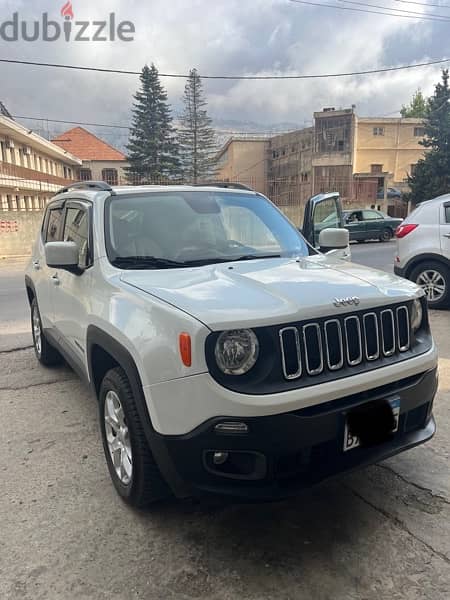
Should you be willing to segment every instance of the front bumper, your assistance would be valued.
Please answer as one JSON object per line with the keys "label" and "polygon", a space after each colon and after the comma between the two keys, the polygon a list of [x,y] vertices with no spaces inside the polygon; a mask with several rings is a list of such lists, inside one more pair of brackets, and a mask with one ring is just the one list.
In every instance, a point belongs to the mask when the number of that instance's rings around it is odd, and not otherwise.
{"label": "front bumper", "polygon": [[[215,495],[258,501],[284,498],[334,475],[382,460],[427,441],[435,433],[435,424],[432,414],[432,406],[437,387],[437,371],[435,368],[424,373],[408,377],[400,381],[332,401],[286,413],[262,417],[212,418],[188,434],[175,436],[155,434],[166,451],[165,465],[159,465],[178,497],[192,496]],[[349,410],[379,399],[400,399],[399,430],[386,441],[372,447],[359,447],[344,453],[343,444],[346,415]],[[218,473],[210,461],[213,452],[227,452],[236,457],[253,457],[255,464],[254,470],[241,476]],[[216,423],[237,421],[247,423],[247,434],[219,434],[214,430]],[[164,471],[168,458],[170,462],[170,475]]]}

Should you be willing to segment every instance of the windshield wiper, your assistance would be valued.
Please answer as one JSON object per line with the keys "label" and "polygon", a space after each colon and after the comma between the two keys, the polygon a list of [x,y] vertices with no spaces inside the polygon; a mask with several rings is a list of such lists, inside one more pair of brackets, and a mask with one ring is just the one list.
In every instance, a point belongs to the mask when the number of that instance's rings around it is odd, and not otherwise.
{"label": "windshield wiper", "polygon": [[269,254],[265,255],[263,254],[257,255],[251,254],[249,255],[245,255],[239,256],[235,258],[229,258],[230,262],[239,261],[253,260],[260,259],[281,258],[281,254]]}
{"label": "windshield wiper", "polygon": [[122,257],[120,256],[111,261],[113,265],[120,268],[133,269],[139,269],[152,268],[156,269],[163,268],[176,268],[188,266],[187,263],[172,260],[159,257],[149,256],[130,256]]}

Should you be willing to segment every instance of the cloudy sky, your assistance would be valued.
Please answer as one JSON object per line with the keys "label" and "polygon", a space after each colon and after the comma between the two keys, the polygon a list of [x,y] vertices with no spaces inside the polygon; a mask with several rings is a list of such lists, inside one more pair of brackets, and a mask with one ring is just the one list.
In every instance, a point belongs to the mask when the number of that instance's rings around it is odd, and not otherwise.
{"label": "cloudy sky", "polygon": [[[143,64],[154,62],[161,72],[185,73],[194,65],[201,74],[247,75],[343,72],[393,66],[436,59],[450,55],[449,39],[450,23],[386,16],[296,4],[286,0],[96,0],[95,4],[87,0],[72,0],[75,20],[101,20],[114,10],[117,21],[132,20],[136,26],[135,42],[7,42],[0,39],[0,56],[4,58],[139,70]],[[428,94],[439,77],[439,66],[376,75],[337,79],[290,81],[207,81],[205,85],[211,117],[218,119],[256,122],[266,126],[283,123],[310,123],[313,111],[326,106],[347,107],[355,103],[359,115],[393,115],[418,87]],[[128,124],[132,94],[138,85],[138,77],[0,64],[0,98],[13,114],[79,121]],[[18,10],[21,21],[41,20],[43,11],[61,23],[60,10],[65,0],[0,0],[0,22],[10,19],[13,12]],[[450,0],[433,0],[442,8],[429,8],[416,3],[407,4],[398,0],[359,0],[369,4],[450,16]],[[175,115],[179,112],[184,80],[163,79]],[[331,5],[359,8],[364,7],[339,0],[311,0]],[[106,136],[116,137],[117,132],[102,130]],[[50,126],[51,132],[63,131],[64,127]]]}

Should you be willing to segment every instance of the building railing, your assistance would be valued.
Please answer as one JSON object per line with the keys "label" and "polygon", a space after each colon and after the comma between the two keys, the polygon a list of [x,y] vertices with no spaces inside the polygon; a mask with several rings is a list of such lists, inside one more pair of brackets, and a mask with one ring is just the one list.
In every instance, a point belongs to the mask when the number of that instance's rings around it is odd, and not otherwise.
{"label": "building railing", "polygon": [[54,191],[54,186],[58,186],[63,187],[73,180],[21,166],[0,161],[0,186],[17,187],[21,189],[28,189],[36,191]]}

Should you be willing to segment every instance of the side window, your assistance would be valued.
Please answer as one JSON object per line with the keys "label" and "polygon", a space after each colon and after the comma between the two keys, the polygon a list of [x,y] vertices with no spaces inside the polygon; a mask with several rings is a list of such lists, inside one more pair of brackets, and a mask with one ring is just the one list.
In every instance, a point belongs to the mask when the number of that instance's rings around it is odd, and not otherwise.
{"label": "side window", "polygon": [[445,216],[445,222],[450,224],[450,205],[446,205],[444,206]]}
{"label": "side window", "polygon": [[61,241],[61,230],[63,213],[63,209],[58,208],[56,209],[50,209],[48,218],[47,222],[47,226],[45,234],[45,242]]}
{"label": "side window", "polygon": [[375,211],[363,211],[363,219],[366,220],[379,220],[383,218],[381,214]]}
{"label": "side window", "polygon": [[90,263],[89,240],[89,227],[88,214],[86,210],[82,208],[74,207],[67,209],[65,224],[64,226],[63,241],[72,241],[77,244],[79,251],[79,266],[82,268],[86,268]]}
{"label": "side window", "polygon": [[319,202],[315,207],[313,216],[314,236],[314,245],[317,245],[319,241],[319,236],[321,231],[326,228],[339,228],[341,225],[337,202],[333,197]]}

